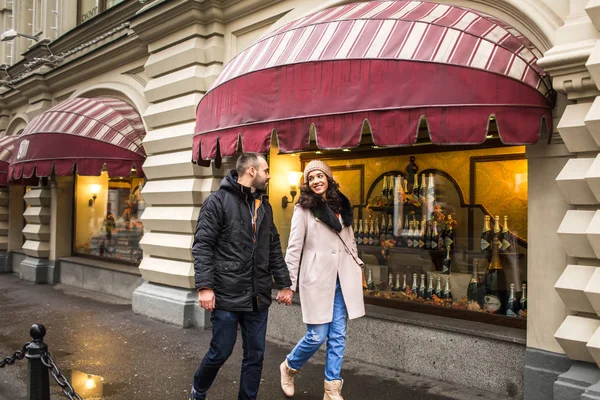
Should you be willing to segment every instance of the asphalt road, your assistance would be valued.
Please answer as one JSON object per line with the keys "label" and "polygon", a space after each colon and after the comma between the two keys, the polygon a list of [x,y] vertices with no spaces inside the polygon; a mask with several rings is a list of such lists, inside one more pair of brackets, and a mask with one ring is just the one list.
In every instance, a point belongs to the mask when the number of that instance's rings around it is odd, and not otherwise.
{"label": "asphalt road", "polygon": [[[187,399],[193,375],[210,341],[210,332],[197,329],[182,329],[133,314],[131,305],[118,299],[61,286],[37,285],[22,281],[10,274],[2,274],[0,278],[0,358],[7,357],[29,340],[29,328],[34,323],[42,323],[47,329],[45,341],[60,370],[76,387],[78,394],[89,393],[84,398],[119,400],[170,400]],[[343,396],[347,400],[396,399],[431,400],[471,400],[475,399],[500,400],[505,398],[487,393],[451,385],[396,371],[392,371],[346,359],[344,365],[344,381]],[[259,399],[264,400],[285,399],[279,388],[279,365],[292,346],[288,344],[268,342]],[[241,362],[241,339],[238,339],[234,353],[221,370],[209,394],[209,399],[236,400]],[[294,400],[322,399],[324,356],[319,352],[304,368],[296,380],[297,393]],[[14,400],[27,399],[27,359],[0,369],[0,400]],[[52,399],[65,399],[54,383],[51,387]],[[85,381],[96,388],[85,389]]]}

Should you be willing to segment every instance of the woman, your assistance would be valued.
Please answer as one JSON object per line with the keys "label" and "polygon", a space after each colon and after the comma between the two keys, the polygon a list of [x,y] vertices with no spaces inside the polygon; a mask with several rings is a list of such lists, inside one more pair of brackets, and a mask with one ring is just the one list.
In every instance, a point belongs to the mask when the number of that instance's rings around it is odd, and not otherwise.
{"label": "woman", "polygon": [[282,390],[286,396],[292,397],[294,393],[294,377],[311,356],[327,341],[324,389],[324,400],[342,400],[341,391],[343,382],[340,376],[345,347],[347,320],[362,317],[365,313],[362,286],[362,263],[358,257],[352,226],[352,209],[349,201],[339,190],[328,165],[320,160],[310,161],[304,171],[304,184],[292,218],[291,229],[285,260],[289,270],[293,291],[299,285],[303,320],[307,327],[306,333],[280,366]]}

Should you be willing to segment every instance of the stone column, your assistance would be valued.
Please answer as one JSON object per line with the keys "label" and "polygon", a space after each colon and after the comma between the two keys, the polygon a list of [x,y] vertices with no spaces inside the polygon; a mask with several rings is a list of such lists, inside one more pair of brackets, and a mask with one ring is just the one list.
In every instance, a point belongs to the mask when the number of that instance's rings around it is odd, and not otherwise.
{"label": "stone column", "polygon": [[11,272],[13,266],[9,263],[10,259],[8,250],[9,240],[9,207],[10,193],[8,187],[0,188],[0,273]]}
{"label": "stone column", "polygon": [[208,316],[197,306],[197,294],[194,289],[193,264],[191,249],[199,208],[207,196],[217,188],[229,164],[218,169],[213,166],[205,168],[192,164],[192,139],[195,122],[195,109],[203,94],[222,68],[224,53],[222,25],[215,23],[207,25],[201,20],[211,14],[210,10],[199,10],[203,2],[174,0],[153,6],[149,4],[132,23],[131,27],[148,46],[150,55],[145,65],[146,73],[150,79],[144,93],[150,105],[143,116],[148,129],[144,144],[148,156],[143,167],[148,181],[142,191],[147,207],[141,218],[144,223],[144,236],[140,243],[144,251],[144,257],[139,268],[145,281],[133,294],[133,312],[183,327],[209,325]]}
{"label": "stone column", "polygon": [[31,188],[24,196],[27,207],[23,215],[26,221],[26,225],[23,230],[23,234],[26,240],[23,245],[23,249],[27,257],[19,266],[19,273],[22,278],[37,283],[47,283],[48,279],[48,272],[50,249],[50,231],[51,209],[50,211],[51,197],[50,188],[42,186]]}
{"label": "stone column", "polygon": [[60,281],[60,268],[59,259],[62,257],[70,256],[72,248],[73,218],[74,176],[61,176],[55,178],[50,184],[51,200],[50,239],[50,244],[48,270],[48,283],[56,283]]}
{"label": "stone column", "polygon": [[21,253],[15,256],[14,252],[17,251],[21,252],[24,241],[22,232],[24,227],[24,199],[25,187],[20,185],[11,185],[9,188],[9,193],[10,197],[9,202],[9,217],[8,221],[9,225],[9,237],[8,250],[10,254],[11,270],[17,272],[21,262],[24,257]]}

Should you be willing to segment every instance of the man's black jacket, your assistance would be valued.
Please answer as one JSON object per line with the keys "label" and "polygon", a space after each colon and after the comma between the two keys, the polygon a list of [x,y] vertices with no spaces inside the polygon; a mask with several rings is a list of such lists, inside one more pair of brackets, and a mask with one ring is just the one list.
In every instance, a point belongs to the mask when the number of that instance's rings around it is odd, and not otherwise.
{"label": "man's black jacket", "polygon": [[[215,308],[230,311],[252,311],[254,301],[260,311],[266,309],[271,303],[272,277],[278,289],[291,286],[288,270],[283,258],[279,236],[273,221],[272,209],[264,192],[251,193],[250,189],[239,184],[237,172],[233,169],[221,182],[219,190],[209,196],[201,208],[198,219],[192,251],[194,259],[195,285],[196,289],[209,288],[214,290],[216,301]],[[253,213],[256,204],[256,230],[253,226]]]}

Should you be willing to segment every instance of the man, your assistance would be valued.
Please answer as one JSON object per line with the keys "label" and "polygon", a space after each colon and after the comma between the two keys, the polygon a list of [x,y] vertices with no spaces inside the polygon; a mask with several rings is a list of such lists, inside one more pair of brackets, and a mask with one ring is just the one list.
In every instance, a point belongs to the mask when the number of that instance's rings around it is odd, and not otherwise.
{"label": "man", "polygon": [[254,153],[245,153],[238,158],[236,166],[222,181],[219,190],[209,196],[200,210],[192,252],[194,257],[195,285],[198,290],[200,306],[211,313],[212,335],[210,347],[194,377],[191,400],[204,399],[220,368],[230,355],[236,342],[238,325],[240,326],[243,343],[243,357],[238,400],[256,399],[260,383],[264,355],[268,310],[271,303],[271,290],[273,278],[279,291],[277,301],[290,305],[292,300],[291,282],[286,264],[283,258],[278,232],[273,222],[273,214],[265,192],[270,178],[268,165],[264,157]]}

